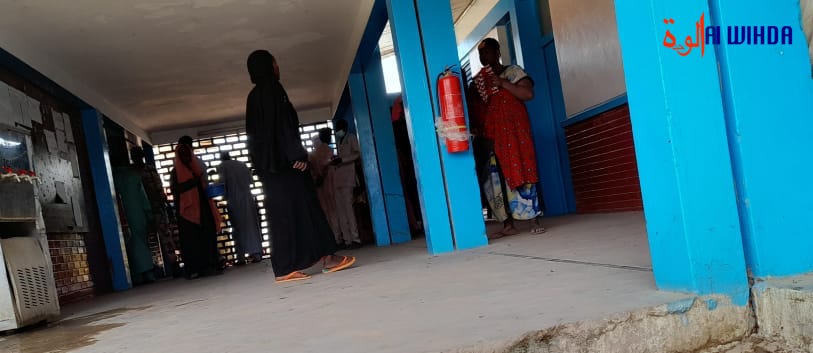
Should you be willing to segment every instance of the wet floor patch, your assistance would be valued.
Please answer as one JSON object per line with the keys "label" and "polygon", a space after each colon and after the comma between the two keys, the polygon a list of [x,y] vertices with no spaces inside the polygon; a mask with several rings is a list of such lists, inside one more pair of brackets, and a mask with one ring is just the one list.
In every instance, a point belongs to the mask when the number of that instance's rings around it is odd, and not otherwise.
{"label": "wet floor patch", "polygon": [[95,344],[97,336],[103,332],[126,325],[122,323],[97,323],[101,321],[114,318],[128,312],[145,310],[150,307],[130,308],[116,309],[87,316],[63,320],[44,326],[20,331],[15,334],[0,336],[0,352],[17,353],[64,353]]}

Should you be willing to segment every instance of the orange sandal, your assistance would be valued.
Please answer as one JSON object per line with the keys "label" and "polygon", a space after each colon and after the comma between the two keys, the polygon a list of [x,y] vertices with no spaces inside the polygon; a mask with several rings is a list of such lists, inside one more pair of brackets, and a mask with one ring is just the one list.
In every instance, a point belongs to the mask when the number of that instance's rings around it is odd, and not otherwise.
{"label": "orange sandal", "polygon": [[306,280],[311,278],[312,277],[304,273],[297,271],[295,271],[285,276],[279,277],[276,278],[275,282],[277,283],[281,283],[297,281]]}
{"label": "orange sandal", "polygon": [[340,271],[346,269],[350,267],[356,262],[356,258],[351,256],[344,256],[344,259],[337,265],[333,267],[329,268],[324,268],[322,272],[325,273],[332,273]]}

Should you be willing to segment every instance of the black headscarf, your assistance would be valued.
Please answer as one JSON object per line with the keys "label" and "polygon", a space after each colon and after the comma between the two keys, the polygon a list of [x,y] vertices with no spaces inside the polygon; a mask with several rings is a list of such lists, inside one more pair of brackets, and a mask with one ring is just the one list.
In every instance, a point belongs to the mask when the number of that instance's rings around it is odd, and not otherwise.
{"label": "black headscarf", "polygon": [[274,70],[274,63],[275,59],[271,53],[266,50],[256,50],[250,54],[247,60],[247,64],[248,70],[252,83],[257,84],[276,81],[276,76]]}
{"label": "black headscarf", "polygon": [[256,50],[248,57],[247,65],[251,80],[255,85],[248,97],[246,109],[246,124],[248,139],[248,145],[254,168],[261,172],[276,173],[292,170],[292,163],[299,161],[307,161],[307,152],[302,145],[299,129],[298,116],[283,87],[277,78],[274,71],[274,57],[266,50]]}

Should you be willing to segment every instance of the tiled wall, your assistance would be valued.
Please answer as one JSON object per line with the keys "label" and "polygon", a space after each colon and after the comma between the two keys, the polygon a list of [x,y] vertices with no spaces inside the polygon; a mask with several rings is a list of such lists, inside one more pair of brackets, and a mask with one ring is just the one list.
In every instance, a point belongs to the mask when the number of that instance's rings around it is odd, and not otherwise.
{"label": "tiled wall", "polygon": [[[86,190],[90,178],[84,178],[88,165],[84,152],[84,140],[77,108],[52,96],[48,90],[44,90],[0,66],[0,94],[12,99],[11,111],[0,118],[0,122],[30,131],[31,139],[32,162],[31,167],[40,177],[38,196],[41,204],[59,300],[62,304],[93,296],[98,283],[104,284],[110,282],[105,278],[107,263],[100,231],[92,224],[96,219],[88,204]],[[57,182],[64,191],[57,197]],[[94,271],[92,275],[89,263],[94,263]]]}
{"label": "tiled wall", "polygon": [[55,234],[48,234],[48,240],[59,299],[62,304],[87,298],[93,296],[94,290],[94,284],[91,279],[90,272],[84,239],[81,234],[71,233],[65,233]]}

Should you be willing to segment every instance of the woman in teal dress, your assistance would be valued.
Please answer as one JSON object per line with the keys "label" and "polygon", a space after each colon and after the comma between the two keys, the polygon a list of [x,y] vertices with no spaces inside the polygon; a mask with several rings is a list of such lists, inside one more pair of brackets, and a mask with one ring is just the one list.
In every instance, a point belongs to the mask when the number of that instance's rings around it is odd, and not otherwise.
{"label": "woman in teal dress", "polygon": [[151,205],[142,184],[141,174],[134,168],[129,166],[116,168],[113,174],[116,191],[124,208],[124,213],[129,231],[129,235],[125,241],[131,278],[133,285],[155,282],[153,256],[148,244],[147,233],[148,223],[151,219],[152,215]]}

